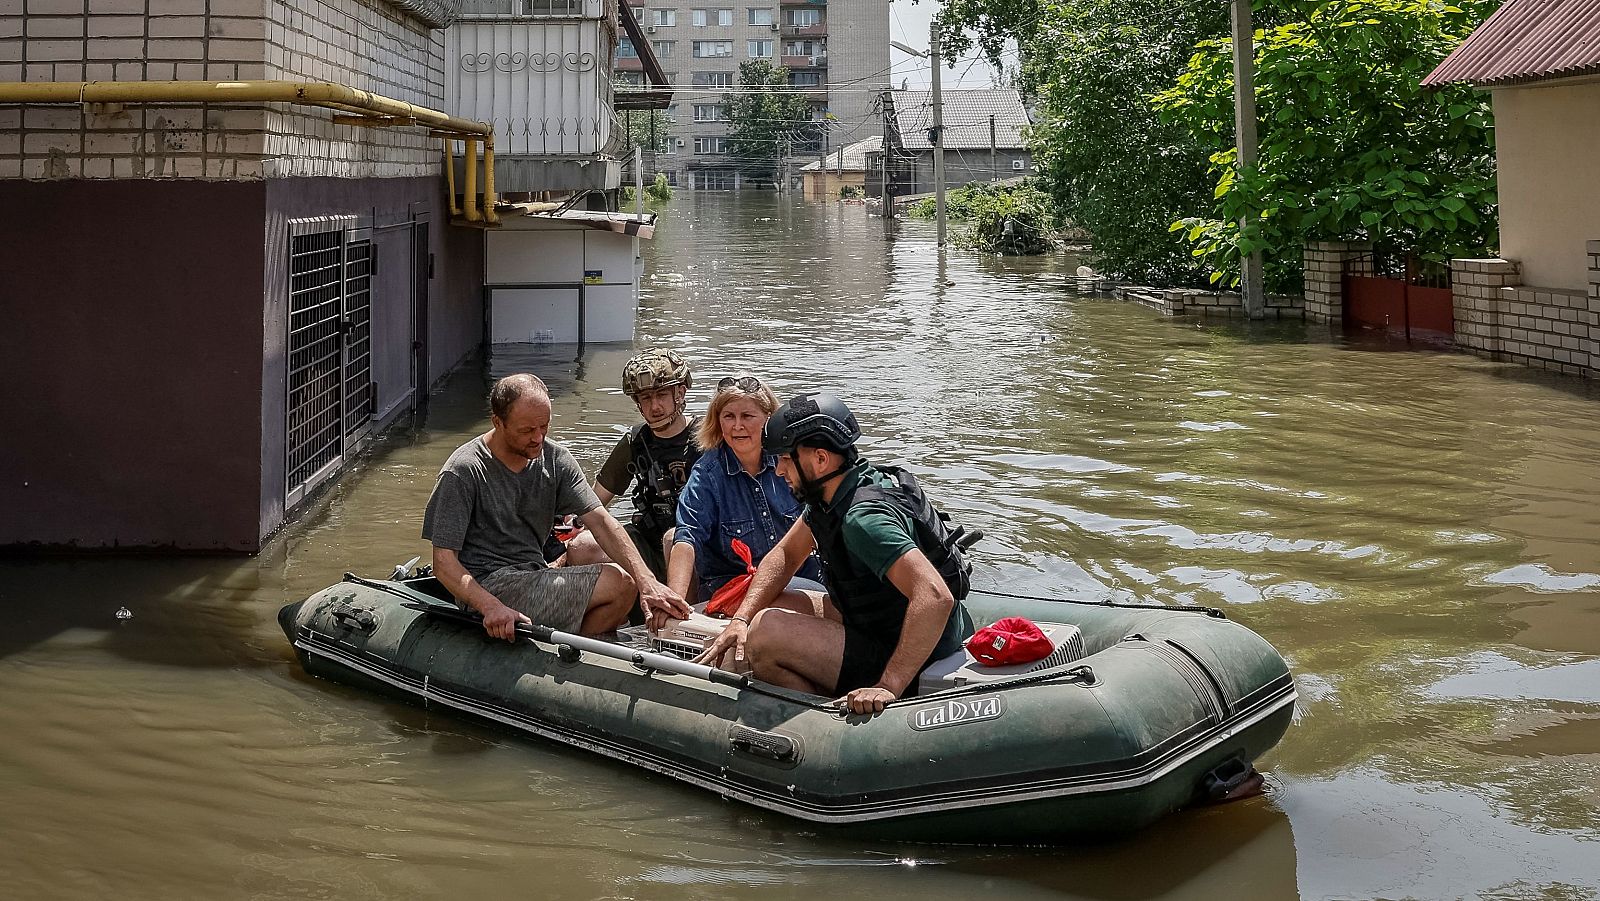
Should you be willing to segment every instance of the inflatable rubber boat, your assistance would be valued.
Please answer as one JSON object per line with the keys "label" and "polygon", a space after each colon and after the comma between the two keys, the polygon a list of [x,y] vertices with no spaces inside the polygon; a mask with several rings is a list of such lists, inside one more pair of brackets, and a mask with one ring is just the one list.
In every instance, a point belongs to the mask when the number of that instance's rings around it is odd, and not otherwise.
{"label": "inflatable rubber boat", "polygon": [[1026,600],[976,591],[965,602],[979,627],[1006,616],[1026,616],[1050,636],[1055,651],[1041,661],[1006,667],[983,667],[964,651],[927,669],[914,697],[896,700],[878,717],[846,716],[826,698],[787,690],[750,677],[688,662],[700,645],[690,622],[656,636],[631,628],[611,642],[526,626],[515,644],[489,639],[472,614],[459,610],[437,580],[398,568],[392,580],[369,580],[353,576],[281,611],[279,620],[307,673],[460,712],[657,772],[741,802],[813,823],[902,840],[997,843],[1051,841],[1132,831],[1186,805],[1235,795],[1256,779],[1253,762],[1283,737],[1297,696],[1285,661],[1263,638],[1211,609]]}

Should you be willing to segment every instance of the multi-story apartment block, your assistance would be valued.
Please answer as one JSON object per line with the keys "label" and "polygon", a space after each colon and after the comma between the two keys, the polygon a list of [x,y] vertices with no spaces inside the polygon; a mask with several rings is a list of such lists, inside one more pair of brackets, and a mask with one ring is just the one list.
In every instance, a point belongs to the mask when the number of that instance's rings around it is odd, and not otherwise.
{"label": "multi-story apartment block", "polygon": [[[672,122],[670,138],[663,140],[655,165],[677,185],[698,190],[732,190],[745,185],[747,173],[731,155],[723,93],[736,88],[740,64],[760,58],[787,69],[790,87],[812,97],[813,117],[825,125],[818,140],[795,147],[796,165],[824,155],[833,147],[881,134],[881,120],[873,108],[873,100],[889,83],[889,0],[782,0],[733,4],[716,0],[629,0],[674,90],[674,102],[667,112]],[[620,81],[641,83],[643,66],[632,43],[619,44],[617,68]]]}

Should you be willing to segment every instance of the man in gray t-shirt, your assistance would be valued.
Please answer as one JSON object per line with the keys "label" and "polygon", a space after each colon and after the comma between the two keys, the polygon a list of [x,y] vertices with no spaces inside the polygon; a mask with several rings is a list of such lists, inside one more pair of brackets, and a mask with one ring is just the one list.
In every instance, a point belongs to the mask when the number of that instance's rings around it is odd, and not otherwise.
{"label": "man in gray t-shirt", "polygon": [[[444,464],[425,513],[422,536],[433,544],[434,573],[462,604],[481,613],[489,635],[512,641],[517,623],[534,621],[561,630],[593,635],[608,633],[626,622],[636,597],[647,620],[655,625],[667,618],[686,618],[690,611],[684,600],[656,580],[619,524],[601,504],[569,451],[547,438],[551,409],[545,384],[528,373],[501,378],[490,393],[492,430],[460,446]],[[577,515],[614,563],[551,569],[545,562],[541,547],[557,516]]]}

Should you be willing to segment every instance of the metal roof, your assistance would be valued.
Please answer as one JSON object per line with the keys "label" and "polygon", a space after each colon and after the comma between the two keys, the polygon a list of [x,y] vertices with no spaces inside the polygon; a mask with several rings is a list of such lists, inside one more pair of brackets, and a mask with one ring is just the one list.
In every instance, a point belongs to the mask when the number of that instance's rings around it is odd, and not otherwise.
{"label": "metal roof", "polygon": [[[999,149],[1025,149],[1027,144],[1022,131],[1031,123],[1019,92],[1009,88],[944,90],[942,94],[946,149],[988,149],[990,145],[990,116],[995,117],[995,146]],[[913,151],[932,149],[927,133],[932,128],[932,109],[931,92],[903,90],[890,92],[902,148]]]}
{"label": "metal roof", "polygon": [[[884,140],[880,137],[873,137],[847,145],[843,149],[843,163],[842,167],[844,171],[863,171],[867,170],[866,155],[869,151],[882,150]],[[840,168],[839,147],[826,154],[826,167],[828,171],[835,171]],[[814,161],[801,167],[801,171],[815,171],[819,169],[819,162]]]}
{"label": "metal roof", "polygon": [[1600,0],[1508,0],[1422,81],[1423,86],[1434,87],[1463,82],[1481,86],[1489,86],[1600,73]]}

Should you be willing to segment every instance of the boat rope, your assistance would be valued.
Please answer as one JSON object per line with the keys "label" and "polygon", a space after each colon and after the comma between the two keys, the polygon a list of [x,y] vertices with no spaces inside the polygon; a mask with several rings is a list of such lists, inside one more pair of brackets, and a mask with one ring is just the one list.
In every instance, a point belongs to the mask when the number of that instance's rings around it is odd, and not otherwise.
{"label": "boat rope", "polygon": [[1126,603],[1110,601],[1096,601],[1055,597],[1048,597],[1011,593],[985,588],[973,588],[977,592],[1012,599],[1028,600],[1122,609],[1139,609],[1199,613],[1216,618],[1227,619],[1226,613],[1220,609],[1198,605],[1177,605]]}

